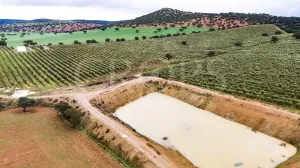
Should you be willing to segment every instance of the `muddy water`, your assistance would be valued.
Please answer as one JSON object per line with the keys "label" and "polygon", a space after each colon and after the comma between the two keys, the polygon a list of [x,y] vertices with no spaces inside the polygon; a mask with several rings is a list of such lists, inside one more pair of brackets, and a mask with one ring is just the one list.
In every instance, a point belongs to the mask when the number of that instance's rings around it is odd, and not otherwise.
{"label": "muddy water", "polygon": [[140,133],[150,138],[163,146],[177,150],[193,163],[196,166],[202,168],[229,168],[233,167],[252,168],[272,168],[284,161],[296,153],[296,148],[290,145],[282,145],[284,142],[258,132],[255,132],[245,126],[225,119],[207,111],[202,110],[188,104],[172,97],[158,93],[151,93],[119,109],[113,114],[134,128]]}

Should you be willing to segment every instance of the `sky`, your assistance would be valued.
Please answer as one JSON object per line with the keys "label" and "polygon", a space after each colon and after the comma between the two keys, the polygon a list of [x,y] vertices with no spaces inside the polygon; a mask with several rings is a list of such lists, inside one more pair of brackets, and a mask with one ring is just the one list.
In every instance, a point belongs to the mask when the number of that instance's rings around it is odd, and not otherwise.
{"label": "sky", "polygon": [[112,21],[132,19],[166,7],[186,11],[211,13],[232,12],[255,13],[265,13],[282,16],[296,16],[300,17],[300,0],[215,0],[211,1],[203,0],[130,0],[0,0],[0,18],[5,19],[33,19],[44,18],[66,20],[76,19],[107,20]]}

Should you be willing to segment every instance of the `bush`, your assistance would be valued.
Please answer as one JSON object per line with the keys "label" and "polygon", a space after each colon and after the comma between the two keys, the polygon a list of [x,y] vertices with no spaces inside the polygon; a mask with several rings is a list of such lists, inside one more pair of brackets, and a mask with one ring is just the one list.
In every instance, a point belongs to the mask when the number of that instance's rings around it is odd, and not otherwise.
{"label": "bush", "polygon": [[76,40],[75,39],[74,44],[80,44],[78,40]]}
{"label": "bush", "polygon": [[106,38],[105,41],[106,42],[110,42],[111,41],[110,38]]}
{"label": "bush", "polygon": [[282,34],[282,32],[278,30],[278,31],[275,32],[276,35],[278,35]]}
{"label": "bush", "polygon": [[186,41],[182,41],[181,44],[183,45],[187,45],[187,42]]}
{"label": "bush", "polygon": [[210,57],[217,55],[216,54],[216,52],[214,51],[209,51],[207,55]]}
{"label": "bush", "polygon": [[236,41],[235,46],[239,47],[243,45],[242,44],[241,42],[237,42]]}
{"label": "bush", "polygon": [[143,41],[144,40],[148,38],[146,36],[142,36]]}
{"label": "bush", "polygon": [[166,58],[169,60],[173,58],[173,55],[169,53],[165,55],[165,59]]}
{"label": "bush", "polygon": [[274,44],[275,43],[280,40],[278,38],[277,36],[272,36],[271,40]]}
{"label": "bush", "polygon": [[139,37],[135,37],[135,40],[139,40]]}
{"label": "bush", "polygon": [[125,38],[121,38],[121,41],[126,41]]}
{"label": "bush", "polygon": [[182,35],[186,35],[185,31],[184,33],[183,31]]}
{"label": "bush", "polygon": [[82,126],[81,120],[82,114],[78,111],[74,109],[66,103],[65,102],[62,102],[58,103],[59,104],[55,105],[55,107],[62,116],[63,118],[67,120],[71,123],[73,127],[80,129]]}
{"label": "bush", "polygon": [[63,45],[63,43],[61,42],[59,42],[59,45]]}
{"label": "bush", "polygon": [[166,37],[171,37],[172,35],[171,34],[167,34]]}
{"label": "bush", "polygon": [[295,37],[295,39],[300,39],[300,31],[295,33],[294,32],[293,37]]}
{"label": "bush", "polygon": [[209,31],[215,31],[215,28],[210,28]]}
{"label": "bush", "polygon": [[117,37],[116,42],[120,42],[122,40],[118,38]]}
{"label": "bush", "polygon": [[263,33],[262,36],[269,36],[269,34],[267,33]]}
{"label": "bush", "polygon": [[0,41],[0,46],[7,46],[7,42],[5,41]]}

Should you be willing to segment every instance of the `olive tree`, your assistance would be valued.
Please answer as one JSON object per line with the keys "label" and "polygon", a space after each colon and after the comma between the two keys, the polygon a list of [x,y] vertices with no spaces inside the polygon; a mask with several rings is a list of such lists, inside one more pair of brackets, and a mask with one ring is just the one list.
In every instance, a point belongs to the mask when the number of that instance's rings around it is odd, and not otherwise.
{"label": "olive tree", "polygon": [[25,97],[21,97],[20,99],[19,97],[18,103],[19,107],[22,107],[23,108],[23,112],[26,112],[26,108],[29,107],[34,106],[36,102],[34,99],[32,99]]}

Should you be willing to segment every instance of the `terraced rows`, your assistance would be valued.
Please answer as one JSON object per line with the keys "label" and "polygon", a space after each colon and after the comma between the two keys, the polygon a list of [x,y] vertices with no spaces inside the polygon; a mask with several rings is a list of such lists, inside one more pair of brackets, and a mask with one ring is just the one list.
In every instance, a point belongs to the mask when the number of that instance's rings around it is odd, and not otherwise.
{"label": "terraced rows", "polygon": [[282,39],[277,43],[268,42],[251,48],[243,47],[239,50],[215,57],[202,59],[191,63],[163,69],[149,74],[169,79],[180,81],[202,87],[242,96],[276,103],[280,105],[285,105],[300,109],[300,41],[290,37],[287,37]]}
{"label": "terraced rows", "polygon": [[[240,41],[244,43],[248,48],[262,43],[269,42],[270,37],[262,37],[261,34],[267,32],[271,34],[275,32],[278,28],[272,25],[263,25],[237,29],[212,32],[205,32],[198,34],[191,34],[183,36],[159,39],[132,41],[107,43],[83,45],[73,45],[55,46],[48,50],[41,50],[38,48],[33,48],[33,51],[22,53],[18,53],[9,48],[0,48],[0,88],[48,88],[70,86],[88,82],[103,77],[108,74],[122,72],[147,62],[151,62],[155,61],[164,64],[169,64],[189,62],[196,60],[200,60],[207,57],[207,52],[211,50],[217,51],[218,55],[236,51],[239,49],[233,46],[235,42]],[[169,62],[165,57],[166,54],[170,54],[175,57]],[[181,41],[187,41],[187,45],[182,45]]]}

